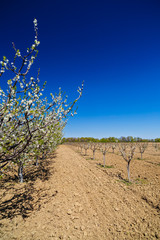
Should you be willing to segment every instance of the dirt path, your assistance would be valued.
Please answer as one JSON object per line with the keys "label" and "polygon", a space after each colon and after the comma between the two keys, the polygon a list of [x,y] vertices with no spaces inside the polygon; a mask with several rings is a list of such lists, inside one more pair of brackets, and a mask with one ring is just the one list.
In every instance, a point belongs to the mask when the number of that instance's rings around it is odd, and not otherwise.
{"label": "dirt path", "polygon": [[61,239],[67,239],[76,240],[81,239],[86,240],[137,239],[160,239],[160,213],[159,209],[154,208],[150,205],[127,186],[117,181],[112,177],[108,175],[101,169],[90,163],[77,153],[67,146],[60,146],[57,151],[57,156],[52,164],[51,168],[55,170],[48,180],[44,182],[38,181],[35,183],[36,189],[43,191],[43,203],[40,209],[31,213],[29,217],[24,219],[20,215],[13,219],[2,219],[0,223],[2,227],[0,233],[1,239],[6,240],[15,239],[28,240],[32,239],[36,240]]}

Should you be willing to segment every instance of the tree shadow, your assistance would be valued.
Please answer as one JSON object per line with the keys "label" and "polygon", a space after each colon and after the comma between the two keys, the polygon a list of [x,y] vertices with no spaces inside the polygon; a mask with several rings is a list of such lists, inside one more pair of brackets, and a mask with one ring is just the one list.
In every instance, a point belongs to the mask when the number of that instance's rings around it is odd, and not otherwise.
{"label": "tree shadow", "polygon": [[44,160],[41,158],[38,164],[38,166],[37,167],[35,163],[31,166],[26,168],[26,170],[24,172],[24,181],[27,182],[32,181],[36,181],[37,179],[41,179],[43,181],[47,181],[49,179],[51,172],[52,168],[51,163],[54,163],[53,159],[56,157],[56,154],[52,154],[52,155],[47,156],[48,158]]}
{"label": "tree shadow", "polygon": [[57,191],[56,191],[48,196],[46,189],[42,187],[40,188],[36,188],[35,183],[36,180],[40,180],[40,182],[47,181],[51,175],[51,169],[54,173],[53,165],[51,163],[56,156],[55,154],[44,160],[39,163],[38,167],[32,165],[32,166],[28,167],[24,173],[24,183],[18,183],[18,177],[14,175],[7,176],[3,179],[1,179],[0,183],[1,191],[0,189],[1,194],[0,203],[0,219],[4,219],[7,218],[12,219],[18,215],[22,216],[22,218],[26,218],[30,215],[33,210],[40,210],[42,204],[47,202],[57,194]]}
{"label": "tree shadow", "polygon": [[[129,179],[124,178],[121,173],[122,172],[118,172],[114,171],[114,166],[112,165],[106,165],[104,168],[104,165],[100,163],[97,163],[97,166],[102,168],[103,172],[108,175],[108,176],[113,178],[113,177],[117,179],[118,177],[118,181],[125,183],[130,185],[132,183],[127,180]],[[111,169],[111,171],[108,171],[108,169]]]}

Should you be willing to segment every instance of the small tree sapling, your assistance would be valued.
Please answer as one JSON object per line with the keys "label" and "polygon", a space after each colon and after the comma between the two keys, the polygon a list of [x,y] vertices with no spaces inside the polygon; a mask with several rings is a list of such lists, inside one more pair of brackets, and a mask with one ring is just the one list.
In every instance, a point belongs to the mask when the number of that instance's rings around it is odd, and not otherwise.
{"label": "small tree sapling", "polygon": [[105,168],[106,164],[106,160],[105,157],[107,152],[109,151],[110,145],[109,144],[106,144],[102,145],[102,146],[100,150],[102,152],[103,156],[103,165]]}
{"label": "small tree sapling", "polygon": [[[124,144],[120,144],[119,149],[119,150],[121,154],[121,155],[126,162],[127,162],[127,166],[128,180],[130,183],[130,166],[131,160],[132,160],[135,153],[136,145],[131,143],[132,144],[128,144],[127,148],[126,145],[124,148]],[[127,149],[128,146],[128,151]]]}
{"label": "small tree sapling", "polygon": [[97,149],[97,144],[95,143],[91,143],[91,149],[93,153],[93,160],[95,160],[95,153]]}
{"label": "small tree sapling", "polygon": [[139,151],[141,154],[141,159],[142,161],[142,156],[146,149],[147,149],[148,145],[148,143],[138,143],[137,145],[139,149]]}

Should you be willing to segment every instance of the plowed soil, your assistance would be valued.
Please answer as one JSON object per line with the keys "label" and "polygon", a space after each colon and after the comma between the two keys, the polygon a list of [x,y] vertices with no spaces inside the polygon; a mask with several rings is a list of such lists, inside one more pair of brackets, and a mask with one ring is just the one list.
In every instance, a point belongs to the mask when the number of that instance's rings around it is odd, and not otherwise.
{"label": "plowed soil", "polygon": [[5,240],[15,239],[18,240],[32,240],[67,239],[76,240],[80,239],[85,240],[108,240],[112,239],[116,240],[131,239],[160,239],[160,158],[155,152],[155,155],[144,154],[144,160],[139,160],[137,156],[131,164],[131,174],[132,184],[127,182],[126,162],[116,153],[114,154],[110,152],[106,157],[106,162],[108,167],[104,168],[100,165],[103,161],[101,153],[96,152],[96,160],[92,160],[92,151],[88,151],[87,156],[78,152],[77,148],[64,145],[60,145],[56,151],[56,155],[49,158],[45,169],[38,168],[33,175],[33,179],[26,176],[26,183],[22,184],[17,183],[12,179],[6,183],[2,184],[0,192],[1,196],[0,203],[1,216],[0,225],[0,239]]}

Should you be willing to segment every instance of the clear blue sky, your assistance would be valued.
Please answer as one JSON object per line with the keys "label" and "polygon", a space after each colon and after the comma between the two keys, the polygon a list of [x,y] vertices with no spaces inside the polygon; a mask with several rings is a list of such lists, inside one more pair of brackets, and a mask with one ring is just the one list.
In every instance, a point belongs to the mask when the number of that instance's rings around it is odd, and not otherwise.
{"label": "clear blue sky", "polygon": [[34,40],[33,21],[35,17],[38,21],[40,46],[38,58],[33,66],[33,74],[36,74],[37,68],[41,68],[40,78],[42,82],[47,81],[46,94],[58,92],[59,86],[66,92],[71,102],[77,95],[76,89],[85,80],[84,92],[82,97],[78,103],[78,113],[74,118],[70,118],[67,126],[64,132],[66,137],[79,137],[86,136],[99,138],[113,136],[117,137],[124,136],[131,136],[146,138],[153,138],[160,137],[160,0],[133,0],[87,1],[89,0],[73,1],[68,0],[24,1],[17,0],[13,1],[1,1],[0,22],[1,27],[0,34],[0,60],[4,54],[11,60],[13,55],[12,46],[13,41],[22,53]]}

